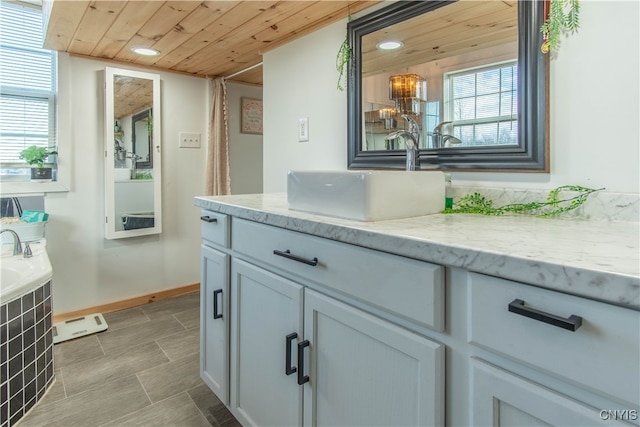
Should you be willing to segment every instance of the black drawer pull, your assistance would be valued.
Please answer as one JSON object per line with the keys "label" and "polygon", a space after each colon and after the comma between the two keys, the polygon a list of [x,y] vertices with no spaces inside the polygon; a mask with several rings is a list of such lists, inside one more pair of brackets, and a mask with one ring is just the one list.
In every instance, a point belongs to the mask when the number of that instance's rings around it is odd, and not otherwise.
{"label": "black drawer pull", "polygon": [[312,266],[317,266],[318,262],[318,258],[316,257],[315,256],[312,260],[304,258],[291,254],[290,250],[281,251],[277,250],[273,250],[273,254],[299,262]]}
{"label": "black drawer pull", "polygon": [[218,299],[218,295],[221,295],[223,291],[222,289],[218,289],[213,292],[213,319],[219,319],[223,317],[222,313],[219,313]]}
{"label": "black drawer pull", "polygon": [[217,223],[217,218],[210,217],[208,216],[202,216],[199,218],[203,221],[210,223]]}
{"label": "black drawer pull", "polygon": [[286,375],[291,375],[297,371],[296,367],[291,366],[292,358],[292,341],[298,337],[297,333],[291,333],[286,336],[286,348],[285,353],[286,357],[285,366],[285,371]]}
{"label": "black drawer pull", "polygon": [[310,343],[307,339],[298,344],[298,355],[297,353],[298,365],[297,379],[299,385],[309,382],[309,376],[304,374],[304,348],[309,347]]}
{"label": "black drawer pull", "polygon": [[553,325],[571,331],[575,331],[582,325],[582,317],[576,315],[572,315],[565,319],[565,318],[544,312],[530,307],[526,307],[524,301],[519,299],[514,299],[508,306],[509,311],[529,318]]}

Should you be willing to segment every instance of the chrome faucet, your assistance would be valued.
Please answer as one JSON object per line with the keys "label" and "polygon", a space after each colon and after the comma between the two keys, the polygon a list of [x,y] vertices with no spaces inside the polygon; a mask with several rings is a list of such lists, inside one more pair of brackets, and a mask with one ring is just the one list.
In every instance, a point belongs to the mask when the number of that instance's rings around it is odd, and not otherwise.
{"label": "chrome faucet", "polygon": [[134,153],[130,153],[130,155],[131,156],[127,157],[131,159],[130,178],[133,179],[131,180],[136,179],[137,173],[137,161],[141,159],[142,157]]}
{"label": "chrome faucet", "polygon": [[432,148],[442,148],[444,142],[443,140],[442,127],[453,122],[450,121],[443,121],[436,126],[434,127],[432,135]]}
{"label": "chrome faucet", "polygon": [[442,147],[440,148],[444,147],[446,148],[452,145],[455,145],[463,143],[460,139],[452,135],[444,135],[442,136],[441,137]]}
{"label": "chrome faucet", "polygon": [[450,121],[443,121],[434,127],[432,135],[432,148],[447,148],[453,145],[461,144],[462,140],[452,135],[444,134],[443,127],[448,124],[453,123]]}
{"label": "chrome faucet", "polygon": [[385,140],[393,140],[401,137],[405,140],[405,144],[407,149],[406,158],[406,171],[413,171],[420,169],[419,149],[420,130],[418,125],[414,118],[408,115],[404,114],[401,117],[407,121],[409,126],[408,130],[399,130],[391,133],[385,137]]}
{"label": "chrome faucet", "polygon": [[22,247],[20,239],[17,233],[14,231],[10,229],[7,229],[0,231],[0,235],[1,234],[5,232],[9,232],[12,235],[14,240],[13,255],[18,255],[22,253]]}

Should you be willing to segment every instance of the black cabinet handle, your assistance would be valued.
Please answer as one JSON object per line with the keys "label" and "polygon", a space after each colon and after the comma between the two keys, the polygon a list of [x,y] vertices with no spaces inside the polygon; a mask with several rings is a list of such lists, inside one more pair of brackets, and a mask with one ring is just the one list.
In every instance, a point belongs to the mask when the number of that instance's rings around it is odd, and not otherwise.
{"label": "black cabinet handle", "polygon": [[222,289],[218,289],[213,292],[213,319],[219,319],[223,317],[222,313],[219,313],[218,299],[218,295],[221,295],[223,291]]}
{"label": "black cabinet handle", "polygon": [[203,221],[210,223],[217,223],[217,218],[210,217],[208,216],[202,216],[199,218]]}
{"label": "black cabinet handle", "polygon": [[286,375],[291,375],[297,371],[296,367],[291,366],[292,358],[292,341],[298,337],[297,333],[291,333],[286,336],[286,348],[285,353],[286,357],[285,366],[285,371]]}
{"label": "black cabinet handle", "polygon": [[309,376],[304,374],[304,348],[309,347],[310,343],[307,339],[297,344],[298,352],[297,356],[298,362],[298,370],[297,374],[298,384],[301,385],[309,381]]}
{"label": "black cabinet handle", "polygon": [[290,250],[281,251],[277,250],[273,250],[273,254],[279,256],[299,262],[312,266],[317,266],[318,262],[318,258],[316,257],[315,256],[312,260],[304,258],[291,254]]}
{"label": "black cabinet handle", "polygon": [[525,301],[518,299],[514,299],[508,306],[508,310],[513,313],[546,323],[565,329],[572,331],[576,331],[582,324],[582,317],[576,315],[572,315],[568,318],[564,318],[525,306]]}

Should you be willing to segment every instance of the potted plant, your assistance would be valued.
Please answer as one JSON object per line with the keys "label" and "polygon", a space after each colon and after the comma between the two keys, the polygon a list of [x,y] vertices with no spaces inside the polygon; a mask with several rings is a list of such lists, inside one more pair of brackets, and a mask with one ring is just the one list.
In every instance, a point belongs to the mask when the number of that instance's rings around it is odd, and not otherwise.
{"label": "potted plant", "polygon": [[48,166],[45,166],[45,162],[49,156],[58,154],[56,150],[48,148],[33,145],[21,151],[20,158],[26,160],[28,164],[32,166],[31,171],[31,180],[37,180],[39,181],[52,179],[52,167]]}

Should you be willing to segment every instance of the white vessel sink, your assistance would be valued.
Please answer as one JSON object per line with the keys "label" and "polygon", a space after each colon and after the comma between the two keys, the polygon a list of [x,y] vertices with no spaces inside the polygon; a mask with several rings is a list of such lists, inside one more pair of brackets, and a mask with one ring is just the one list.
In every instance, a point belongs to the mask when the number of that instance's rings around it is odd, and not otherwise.
{"label": "white vessel sink", "polygon": [[444,209],[445,197],[445,178],[443,173],[438,171],[388,171],[289,171],[287,181],[288,208],[290,209],[360,221],[374,221],[403,218],[438,213]]}

